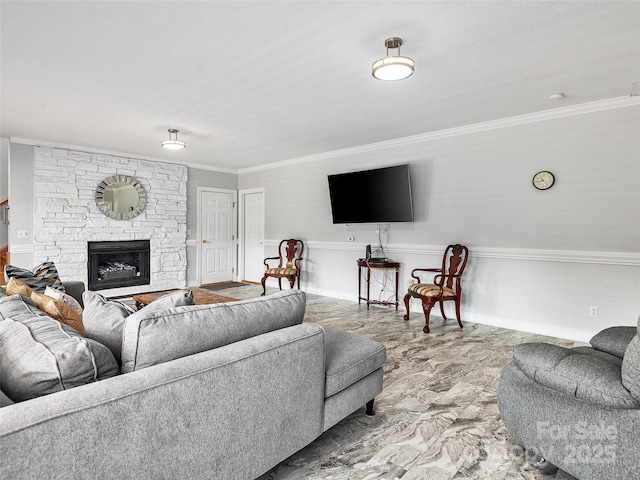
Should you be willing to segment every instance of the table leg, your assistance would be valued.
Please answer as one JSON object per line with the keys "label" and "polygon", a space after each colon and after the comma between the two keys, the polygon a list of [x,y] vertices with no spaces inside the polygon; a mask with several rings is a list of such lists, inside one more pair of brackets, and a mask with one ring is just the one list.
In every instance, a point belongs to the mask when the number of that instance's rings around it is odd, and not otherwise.
{"label": "table leg", "polygon": [[398,310],[398,293],[399,273],[399,269],[396,269],[395,276],[395,309]]}
{"label": "table leg", "polygon": [[367,309],[369,309],[370,301],[370,283],[371,269],[368,265],[367,268],[367,279],[366,283],[367,293],[366,299],[367,297]]}

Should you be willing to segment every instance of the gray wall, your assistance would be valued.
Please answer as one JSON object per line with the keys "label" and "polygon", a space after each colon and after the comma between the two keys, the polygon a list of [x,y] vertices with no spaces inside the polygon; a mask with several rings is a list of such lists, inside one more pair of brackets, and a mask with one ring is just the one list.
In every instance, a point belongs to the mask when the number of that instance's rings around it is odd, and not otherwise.
{"label": "gray wall", "polygon": [[[377,241],[374,225],[332,225],[327,179],[329,174],[403,163],[410,163],[415,219],[415,223],[390,225],[386,243],[440,245],[459,240],[469,242],[476,246],[518,248],[629,252],[640,252],[640,119],[640,107],[633,106],[486,131],[392,148],[379,149],[317,162],[297,164],[240,174],[240,189],[265,186],[267,239],[298,235],[321,241],[345,241],[348,234],[354,235],[357,241],[372,243]],[[532,187],[532,175],[540,170],[550,170],[556,175],[556,185],[543,193]]]}
{"label": "gray wall", "polygon": [[[33,193],[34,189],[33,166],[33,147],[19,144],[11,143],[9,149],[10,162],[9,169],[9,187],[10,221],[8,236],[11,256],[11,263],[24,268],[33,268],[33,224],[34,202]],[[27,238],[18,238],[18,232],[27,231]]]}
{"label": "gray wall", "polygon": [[[8,198],[8,168],[9,146],[8,138],[0,138],[0,201]],[[8,242],[8,226],[1,222],[0,223],[0,246],[5,246]]]}
{"label": "gray wall", "polygon": [[[332,225],[326,175],[407,162],[411,168],[415,215],[415,223],[383,225],[381,236],[387,254],[402,263],[400,291],[404,292],[413,267],[438,267],[444,245],[460,242],[470,246],[471,260],[466,274],[463,316],[468,320],[586,340],[591,333],[614,324],[635,324],[640,308],[640,107],[632,106],[417,142],[398,142],[391,148],[374,148],[309,163],[289,163],[278,168],[240,172],[239,189],[265,187],[267,245],[273,246],[280,238],[298,237],[308,242],[303,280],[306,291],[347,298],[357,299],[356,259],[363,256],[366,243],[378,244],[376,225]],[[530,182],[538,170],[551,170],[558,181],[549,191],[537,191]],[[589,317],[589,306],[599,306],[599,318]],[[353,243],[346,242],[348,236],[356,237]]]}

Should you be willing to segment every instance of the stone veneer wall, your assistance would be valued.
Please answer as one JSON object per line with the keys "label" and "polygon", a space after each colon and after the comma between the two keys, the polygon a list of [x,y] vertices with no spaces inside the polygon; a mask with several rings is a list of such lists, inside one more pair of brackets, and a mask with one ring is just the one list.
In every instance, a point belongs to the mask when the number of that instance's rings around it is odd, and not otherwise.
{"label": "stone veneer wall", "polygon": [[[186,286],[186,266],[187,166],[52,148],[34,147],[34,258],[37,263],[48,260],[54,261],[63,280],[69,279],[87,281],[87,241],[96,241],[150,239],[151,251],[151,285],[111,289],[102,292],[111,296],[182,287]],[[131,220],[114,220],[106,216],[97,208],[94,196],[96,187],[103,179],[113,175],[129,175],[135,177],[145,190],[148,199],[144,212]]]}

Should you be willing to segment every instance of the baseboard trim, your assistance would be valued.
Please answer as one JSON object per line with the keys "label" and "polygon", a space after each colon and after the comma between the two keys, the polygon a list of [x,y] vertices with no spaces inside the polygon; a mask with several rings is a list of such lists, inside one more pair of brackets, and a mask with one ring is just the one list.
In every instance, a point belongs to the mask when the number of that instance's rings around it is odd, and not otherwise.
{"label": "baseboard trim", "polygon": [[[546,336],[587,343],[598,332],[594,331],[580,330],[533,322],[480,314],[462,310],[462,315],[463,323],[473,323]],[[350,301],[357,302],[356,296],[334,291],[305,287],[303,290],[310,294]],[[411,306],[411,313],[416,315],[423,316],[421,306]],[[400,295],[398,311],[403,313],[404,307],[402,297]],[[450,320],[455,322],[454,317]]]}
{"label": "baseboard trim", "polygon": [[593,331],[580,330],[561,327],[554,325],[543,324],[539,323],[493,316],[461,311],[463,322],[468,322],[490,326],[558,338],[588,343],[589,341],[597,332]]}

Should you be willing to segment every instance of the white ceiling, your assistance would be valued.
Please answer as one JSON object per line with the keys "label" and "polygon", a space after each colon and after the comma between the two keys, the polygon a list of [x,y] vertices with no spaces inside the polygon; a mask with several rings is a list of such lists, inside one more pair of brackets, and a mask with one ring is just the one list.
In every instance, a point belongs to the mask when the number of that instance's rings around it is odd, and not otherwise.
{"label": "white ceiling", "polygon": [[[40,2],[3,0],[0,5],[1,35],[1,136],[45,141],[233,171],[388,140],[544,110],[629,95],[632,81],[640,79],[640,1],[415,1],[411,2],[385,1],[128,1]],[[371,64],[385,54],[384,39],[396,35],[405,41],[401,53],[416,60],[416,73],[406,81],[382,82],[371,78]],[[167,128],[177,128],[188,146],[183,152],[160,149],[160,141],[168,138]],[[565,92],[566,99],[555,103],[546,99],[553,92]]]}

